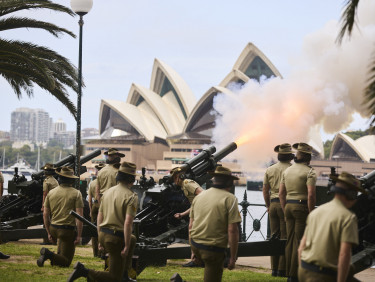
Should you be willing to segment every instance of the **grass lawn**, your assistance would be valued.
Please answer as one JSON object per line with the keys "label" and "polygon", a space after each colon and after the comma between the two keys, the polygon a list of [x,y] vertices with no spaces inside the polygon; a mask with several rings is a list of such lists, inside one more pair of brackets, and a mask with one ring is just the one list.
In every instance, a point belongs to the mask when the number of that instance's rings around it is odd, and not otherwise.
{"label": "grass lawn", "polygon": [[[100,259],[92,257],[92,250],[90,246],[81,246],[77,247],[72,264],[69,268],[52,267],[48,260],[44,267],[40,268],[36,265],[36,261],[39,256],[39,251],[42,246],[38,244],[33,244],[29,242],[21,241],[4,244],[0,246],[0,251],[11,256],[9,260],[0,260],[0,281],[10,281],[14,282],[23,281],[66,281],[69,275],[73,270],[74,263],[78,261],[82,262],[86,267],[97,270],[103,270],[104,261]],[[185,268],[180,265],[186,261],[178,260],[173,260],[168,262],[167,267],[148,267],[137,277],[137,281],[168,281],[173,274],[177,272],[186,281],[203,281],[203,268]],[[278,278],[274,278],[270,274],[260,273],[265,271],[259,268],[259,272],[254,272],[254,268],[237,267],[234,271],[224,270],[223,281],[286,281],[286,279]],[[56,246],[46,246],[53,251],[56,251]],[[85,277],[75,281],[86,281]]]}

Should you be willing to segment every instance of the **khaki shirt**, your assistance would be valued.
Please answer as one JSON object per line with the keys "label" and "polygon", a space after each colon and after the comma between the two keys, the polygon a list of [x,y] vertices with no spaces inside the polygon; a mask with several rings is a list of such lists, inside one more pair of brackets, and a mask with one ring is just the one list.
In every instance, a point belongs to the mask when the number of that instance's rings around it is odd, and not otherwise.
{"label": "khaki shirt", "polygon": [[191,204],[196,195],[195,193],[198,188],[201,188],[200,185],[193,180],[187,179],[185,179],[182,184],[182,186],[181,188],[186,198],[189,200],[190,204]]}
{"label": "khaki shirt", "polygon": [[289,167],[284,171],[281,182],[285,185],[287,194],[286,197],[287,200],[307,200],[308,191],[307,190],[307,186],[315,186],[317,178],[314,168],[311,167],[304,163],[295,163]]}
{"label": "khaki shirt", "polygon": [[50,210],[51,214],[51,224],[62,225],[68,225],[75,226],[75,218],[69,214],[70,210],[74,210],[74,212],[76,208],[83,208],[83,204],[82,195],[80,191],[71,186],[64,184],[58,186],[49,192],[46,197],[45,201],[44,206]]}
{"label": "khaki shirt", "polygon": [[270,193],[270,197],[271,199],[278,198],[279,196],[279,189],[283,172],[289,167],[292,165],[288,162],[279,162],[267,168],[266,172],[265,173],[263,183],[265,185],[269,185],[271,189]]}
{"label": "khaki shirt", "polygon": [[119,184],[106,191],[103,195],[101,199],[101,203],[99,209],[103,216],[103,220],[99,227],[111,228],[110,229],[123,232],[124,228],[124,222],[127,215],[135,216],[137,211],[138,202],[138,198],[137,194],[132,191],[120,182]]}
{"label": "khaki shirt", "polygon": [[4,183],[4,178],[2,172],[0,172],[0,183]]}
{"label": "khaki shirt", "polygon": [[95,199],[96,197],[96,193],[97,179],[95,179],[91,181],[89,185],[88,193],[89,197],[91,194],[92,199]]}
{"label": "khaki shirt", "polygon": [[43,182],[43,192],[47,192],[47,193],[58,186],[59,185],[58,182],[53,176],[49,175],[48,175]]}
{"label": "khaki shirt", "polygon": [[344,206],[340,200],[334,198],[333,200],[317,208],[310,213],[307,219],[307,223],[304,235],[306,238],[306,244],[301,256],[302,260],[320,266],[337,270],[338,260],[341,242],[345,242],[358,245],[358,232],[357,219],[354,213],[353,213]]}
{"label": "khaki shirt", "polygon": [[99,172],[97,178],[97,184],[99,185],[100,193],[101,194],[102,194],[107,190],[112,187],[116,185],[116,178],[118,170],[114,165],[110,164],[109,164],[102,168]]}
{"label": "khaki shirt", "polygon": [[201,244],[226,248],[228,244],[228,226],[229,224],[241,222],[241,217],[238,208],[237,198],[233,194],[223,189],[211,188],[202,192],[194,198],[190,211],[190,218],[193,219],[193,224],[190,233],[191,238],[196,242]]}

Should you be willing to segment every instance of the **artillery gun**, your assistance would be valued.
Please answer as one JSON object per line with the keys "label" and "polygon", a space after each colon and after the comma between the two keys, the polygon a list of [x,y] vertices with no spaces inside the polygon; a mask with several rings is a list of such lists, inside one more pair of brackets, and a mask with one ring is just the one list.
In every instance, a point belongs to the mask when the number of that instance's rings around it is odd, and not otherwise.
{"label": "artillery gun", "polygon": [[[19,175],[16,167],[13,179],[8,184],[8,195],[3,196],[0,203],[0,241],[5,242],[11,240],[38,238],[46,237],[47,232],[43,229],[27,229],[28,227],[43,224],[43,213],[41,212],[43,193],[44,172],[40,171],[32,175],[32,180],[28,181],[23,175]],[[80,188],[84,201],[84,216],[89,219],[89,211],[88,204],[86,200],[86,193],[87,181],[80,181]],[[75,162],[75,156],[71,154],[65,158],[53,165],[56,167],[64,166],[73,167]],[[101,150],[96,150],[80,159],[80,166],[101,154]],[[81,167],[81,174],[87,171],[85,167]],[[83,243],[88,243],[89,237],[83,239]]]}

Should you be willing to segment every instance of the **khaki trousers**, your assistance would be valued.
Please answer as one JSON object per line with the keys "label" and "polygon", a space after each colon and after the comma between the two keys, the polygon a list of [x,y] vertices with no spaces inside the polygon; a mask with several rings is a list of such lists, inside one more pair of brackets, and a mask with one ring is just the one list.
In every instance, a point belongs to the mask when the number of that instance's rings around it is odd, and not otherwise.
{"label": "khaki trousers", "polygon": [[109,271],[99,271],[89,270],[89,279],[96,281],[121,281],[125,270],[130,269],[131,265],[132,257],[134,250],[136,241],[136,237],[133,235],[131,235],[131,243],[128,255],[125,259],[121,256],[121,252],[125,246],[124,242],[124,238],[118,237],[107,233],[99,232],[99,242],[105,249],[109,254]]}
{"label": "khaki trousers", "polygon": [[287,241],[285,250],[286,270],[286,275],[290,277],[298,277],[298,249],[300,241],[303,236],[306,224],[306,220],[308,215],[308,209],[307,205],[303,204],[295,204],[287,203],[285,209],[286,228],[287,236]]}
{"label": "khaki trousers", "polygon": [[[93,205],[92,203],[91,216],[91,222],[95,224],[96,226],[97,222],[97,218],[99,209],[99,205],[98,203],[94,203]],[[93,250],[93,254],[96,258],[99,254],[98,253],[98,237],[91,237],[92,248]]]}
{"label": "khaki trousers", "polygon": [[205,263],[204,276],[204,282],[220,282],[222,278],[224,264],[225,254],[223,253],[214,252],[196,248],[192,244],[191,246],[192,252],[202,261]]}
{"label": "khaki trousers", "polygon": [[298,272],[298,277],[299,281],[308,282],[336,282],[336,276],[332,276],[324,274],[318,273],[299,267]]}
{"label": "khaki trousers", "polygon": [[76,236],[76,231],[68,229],[57,229],[50,225],[49,230],[51,235],[56,242],[57,240],[57,254],[53,254],[51,261],[51,265],[63,266],[64,267],[69,267],[71,263],[74,256],[75,251],[75,247],[74,243]]}
{"label": "khaki trousers", "polygon": [[[280,239],[286,239],[286,226],[284,214],[280,203],[278,202],[272,202],[270,203],[269,212],[269,216],[271,233],[272,235],[276,233],[280,232]],[[285,271],[285,256],[271,256],[271,270]]]}

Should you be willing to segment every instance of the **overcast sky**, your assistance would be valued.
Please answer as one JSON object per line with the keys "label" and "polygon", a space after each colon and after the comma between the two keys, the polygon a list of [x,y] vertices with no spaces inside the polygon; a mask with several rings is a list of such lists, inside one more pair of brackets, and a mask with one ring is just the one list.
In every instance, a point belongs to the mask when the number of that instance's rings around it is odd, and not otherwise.
{"label": "overcast sky", "polygon": [[[100,103],[102,99],[126,100],[132,82],[149,87],[154,58],[159,58],[177,71],[190,87],[198,100],[211,86],[217,85],[229,73],[238,57],[248,42],[254,43],[272,62],[284,77],[288,77],[291,66],[290,62],[300,52],[304,37],[320,28],[331,20],[339,20],[344,0],[315,0],[293,1],[267,0],[261,1],[247,0],[219,1],[207,0],[203,1],[149,0],[125,1],[105,0],[94,0],[93,9],[84,17],[83,46],[83,75],[87,87],[83,89],[82,108],[82,128],[93,127],[98,129]],[[55,121],[60,118],[67,123],[67,130],[75,130],[75,122],[68,111],[55,99],[47,93],[35,87],[35,96],[30,99],[25,96],[19,101],[4,78],[0,78],[0,86],[3,104],[1,113],[0,130],[10,131],[10,120],[11,112],[20,107],[39,108],[45,109]],[[30,29],[25,31],[20,29],[0,33],[1,37],[27,41],[50,47],[70,59],[75,65],[78,61],[78,40],[65,35],[60,38],[55,38],[48,33]],[[25,13],[19,14],[55,23],[78,34],[78,17],[71,17],[50,12]],[[350,129],[366,129],[368,119],[361,119],[358,114]],[[70,6],[70,1],[62,0],[58,3]],[[71,91],[71,99],[76,103],[76,95]],[[330,136],[323,135],[324,140]]]}

